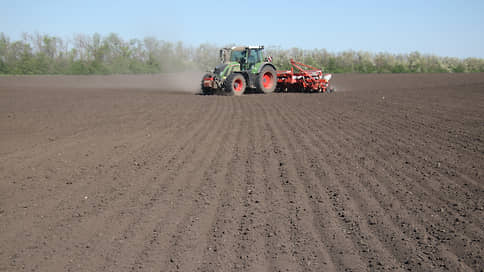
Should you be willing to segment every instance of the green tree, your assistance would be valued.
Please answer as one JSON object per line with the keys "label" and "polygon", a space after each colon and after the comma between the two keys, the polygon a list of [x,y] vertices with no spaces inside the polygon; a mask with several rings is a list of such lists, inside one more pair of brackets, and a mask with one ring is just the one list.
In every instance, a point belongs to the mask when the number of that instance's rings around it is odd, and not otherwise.
{"label": "green tree", "polygon": [[[148,37],[141,40],[135,39],[125,41],[118,34],[112,33],[106,36],[96,33],[90,36],[81,34],[75,35],[72,40],[64,40],[54,36],[36,33],[32,34],[24,33],[21,40],[11,42],[5,34],[0,33],[0,74],[100,74],[123,73],[151,73],[184,71],[196,69],[201,70],[211,70],[218,62],[218,46],[210,44],[202,44],[196,47],[187,46],[181,42],[160,41],[152,37]],[[337,73],[356,72],[366,73],[449,72],[484,72],[484,60],[477,58],[458,59],[412,52],[408,54],[373,53],[369,52],[348,50],[340,52],[329,52],[324,49],[306,49],[296,48],[284,49],[278,46],[267,46],[266,51],[267,55],[273,56],[273,62],[279,70],[285,70],[290,69],[290,58],[321,69],[327,72]]]}
{"label": "green tree", "polygon": [[9,47],[9,41],[8,37],[5,36],[4,33],[0,33],[0,74],[8,74],[9,72],[9,67],[7,62],[7,58]]}

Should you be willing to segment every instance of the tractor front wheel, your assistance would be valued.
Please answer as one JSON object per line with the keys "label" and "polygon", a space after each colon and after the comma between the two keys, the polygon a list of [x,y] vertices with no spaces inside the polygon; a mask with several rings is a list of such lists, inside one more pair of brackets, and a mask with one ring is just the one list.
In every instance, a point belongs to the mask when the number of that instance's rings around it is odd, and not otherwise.
{"label": "tractor front wheel", "polygon": [[230,95],[241,96],[244,92],[247,86],[246,81],[243,75],[239,73],[234,73],[230,75],[229,75],[225,81],[225,88],[226,94]]}
{"label": "tractor front wheel", "polygon": [[262,92],[265,93],[270,93],[274,92],[275,89],[277,84],[277,76],[276,72],[274,68],[268,65],[266,65],[257,76],[256,80],[256,84],[257,90]]}

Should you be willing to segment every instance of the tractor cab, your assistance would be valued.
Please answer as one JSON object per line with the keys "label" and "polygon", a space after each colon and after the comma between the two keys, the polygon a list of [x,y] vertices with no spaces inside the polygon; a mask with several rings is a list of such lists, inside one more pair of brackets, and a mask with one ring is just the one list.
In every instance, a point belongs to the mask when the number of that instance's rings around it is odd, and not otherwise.
{"label": "tractor cab", "polygon": [[225,63],[236,62],[240,64],[241,70],[249,70],[253,68],[256,64],[262,62],[263,58],[263,52],[264,46],[250,46],[248,47],[239,47],[225,48],[220,50],[221,63]]}

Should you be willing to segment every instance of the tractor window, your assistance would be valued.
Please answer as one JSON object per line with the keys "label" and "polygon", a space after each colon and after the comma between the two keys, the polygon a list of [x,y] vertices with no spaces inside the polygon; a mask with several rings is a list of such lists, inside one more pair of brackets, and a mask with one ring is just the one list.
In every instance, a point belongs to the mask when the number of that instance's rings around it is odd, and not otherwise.
{"label": "tractor window", "polygon": [[248,61],[249,65],[253,65],[261,61],[260,57],[259,50],[255,49],[250,49],[250,53],[248,59]]}
{"label": "tractor window", "polygon": [[239,61],[245,56],[244,52],[246,51],[232,51],[231,57],[230,60],[231,61],[241,62]]}

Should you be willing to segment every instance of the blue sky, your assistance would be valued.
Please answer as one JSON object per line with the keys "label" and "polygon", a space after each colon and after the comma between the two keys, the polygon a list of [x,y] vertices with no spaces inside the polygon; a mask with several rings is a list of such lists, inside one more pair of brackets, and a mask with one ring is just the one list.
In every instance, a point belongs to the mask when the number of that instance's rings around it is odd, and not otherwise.
{"label": "blue sky", "polygon": [[207,42],[219,45],[231,44],[270,45],[285,48],[298,47],[307,49],[324,48],[332,52],[336,52],[349,49],[376,52],[405,53],[416,51],[444,56],[461,57],[484,57],[484,0],[440,1],[415,1],[411,0],[399,1],[316,1],[274,1],[270,0],[260,1],[219,1],[206,0],[198,1],[177,0],[169,1],[82,0],[72,1],[48,0],[38,1],[18,0],[12,1],[0,0],[2,10],[0,20],[0,31],[6,34],[13,40],[20,39],[22,32],[50,34],[70,40],[76,33],[88,34],[98,33],[105,35],[114,32],[126,39],[153,36],[161,40],[182,41],[186,44],[195,46]]}

